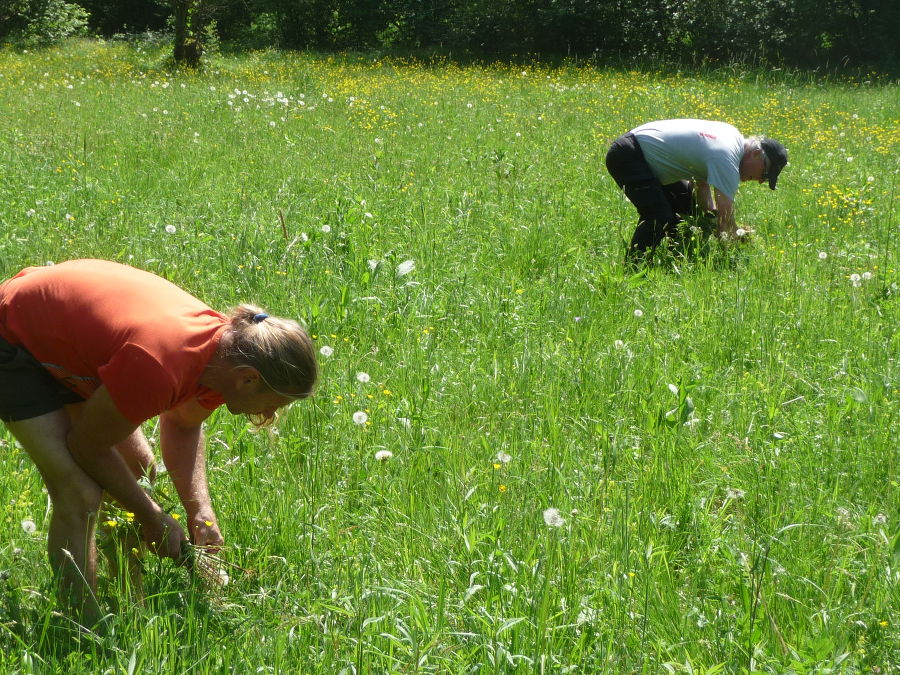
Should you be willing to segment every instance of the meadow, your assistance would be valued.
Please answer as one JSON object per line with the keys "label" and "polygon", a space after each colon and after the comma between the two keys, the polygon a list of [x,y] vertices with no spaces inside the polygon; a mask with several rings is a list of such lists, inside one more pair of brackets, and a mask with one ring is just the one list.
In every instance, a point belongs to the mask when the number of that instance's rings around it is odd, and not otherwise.
{"label": "meadow", "polygon": [[[211,56],[202,72],[167,70],[164,46],[75,41],[45,51],[0,50],[0,278],[26,267],[82,257],[111,258],[162,274],[221,310],[246,300],[305,322],[319,349],[322,374],[316,397],[289,407],[272,429],[255,430],[246,419],[217,411],[207,426],[211,490],[227,545],[229,585],[211,589],[169,563],[146,558],[147,599],[138,605],[110,579],[100,589],[111,615],[100,631],[84,631],[57,610],[45,551],[49,504],[37,471],[4,429],[0,436],[0,673],[900,673],[900,473],[898,208],[900,105],[897,82],[875,74],[844,79],[738,66],[694,71],[570,64],[481,64],[273,52]],[[640,274],[623,270],[623,242],[634,228],[634,212],[602,167],[609,141],[641,122],[668,117],[711,117],[784,142],[791,156],[776,191],[745,183],[736,197],[738,223],[756,229],[752,244],[732,249],[715,243],[694,257],[665,256]],[[177,514],[175,493],[163,478],[154,491]],[[100,524],[105,532],[130,526],[121,512]]]}

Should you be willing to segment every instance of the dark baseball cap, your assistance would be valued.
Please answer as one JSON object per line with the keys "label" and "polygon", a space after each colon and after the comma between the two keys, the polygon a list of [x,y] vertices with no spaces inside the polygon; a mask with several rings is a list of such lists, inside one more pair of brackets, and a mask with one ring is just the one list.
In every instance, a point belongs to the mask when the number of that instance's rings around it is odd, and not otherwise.
{"label": "dark baseball cap", "polygon": [[768,165],[768,169],[767,173],[769,182],[770,189],[775,190],[779,175],[788,162],[787,151],[785,147],[779,142],[770,138],[764,138],[760,141],[760,145],[766,156]]}

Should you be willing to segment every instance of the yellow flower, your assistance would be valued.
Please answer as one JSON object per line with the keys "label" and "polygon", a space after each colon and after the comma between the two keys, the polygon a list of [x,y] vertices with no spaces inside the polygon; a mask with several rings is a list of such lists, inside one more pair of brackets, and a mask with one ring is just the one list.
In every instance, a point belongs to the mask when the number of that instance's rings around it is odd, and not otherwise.
{"label": "yellow flower", "polygon": [[504,493],[507,491],[507,486],[503,484],[500,484],[498,487],[499,492]]}
{"label": "yellow flower", "polygon": [[888,621],[884,620],[879,622],[879,626],[883,627],[887,627],[888,625]]}
{"label": "yellow flower", "polygon": [[104,524],[109,527],[116,527],[118,523],[114,520],[106,520]]}
{"label": "yellow flower", "polygon": [[497,470],[501,468],[501,464],[499,463],[493,463],[492,465],[495,470]]}
{"label": "yellow flower", "polygon": [[174,513],[170,514],[173,519],[177,521],[178,520],[180,519],[181,515],[177,513]]}

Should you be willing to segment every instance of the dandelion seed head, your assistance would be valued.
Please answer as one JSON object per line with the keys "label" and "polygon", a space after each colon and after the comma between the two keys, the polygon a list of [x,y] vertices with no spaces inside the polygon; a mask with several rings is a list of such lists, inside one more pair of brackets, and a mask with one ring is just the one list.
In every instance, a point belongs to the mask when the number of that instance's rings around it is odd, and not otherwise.
{"label": "dandelion seed head", "polygon": [[23,519],[21,523],[22,530],[27,534],[31,534],[36,533],[37,527],[33,520],[27,519]]}
{"label": "dandelion seed head", "polygon": [[559,509],[553,508],[549,508],[543,511],[543,518],[546,524],[551,527],[560,527],[565,523],[565,519],[561,515]]}
{"label": "dandelion seed head", "polygon": [[502,451],[498,452],[496,457],[499,462],[504,464],[509,463],[512,459],[511,455]]}
{"label": "dandelion seed head", "polygon": [[323,356],[327,358],[332,356],[334,352],[333,348],[327,345],[323,345],[319,350],[319,353]]}
{"label": "dandelion seed head", "polygon": [[384,462],[392,458],[394,454],[390,450],[382,449],[375,452],[374,457],[377,461]]}
{"label": "dandelion seed head", "polygon": [[862,280],[871,280],[873,276],[871,272],[865,271],[861,276]]}
{"label": "dandelion seed head", "polygon": [[368,373],[360,371],[356,374],[356,378],[359,382],[364,384],[370,382],[370,377]]}
{"label": "dandelion seed head", "polygon": [[643,311],[640,309],[635,309],[633,313],[636,318],[641,318],[643,315]]}
{"label": "dandelion seed head", "polygon": [[172,234],[176,233],[177,229],[175,225],[170,224],[165,226],[165,230],[168,234]]}
{"label": "dandelion seed head", "polygon": [[331,232],[331,228],[330,225],[326,224],[321,226],[321,231],[326,234]]}
{"label": "dandelion seed head", "polygon": [[733,488],[728,488],[726,491],[726,498],[733,500],[738,500],[742,499],[745,495],[745,491],[739,489]]}
{"label": "dandelion seed head", "polygon": [[398,265],[397,270],[397,276],[400,277],[407,275],[415,269],[415,261],[410,259],[403,262]]}
{"label": "dandelion seed head", "polygon": [[352,418],[354,423],[361,426],[366,424],[368,420],[368,414],[363,411],[358,411],[353,414]]}
{"label": "dandelion seed head", "polygon": [[818,254],[818,258],[821,260],[823,260],[827,259],[828,255],[826,252],[822,251],[821,250]]}

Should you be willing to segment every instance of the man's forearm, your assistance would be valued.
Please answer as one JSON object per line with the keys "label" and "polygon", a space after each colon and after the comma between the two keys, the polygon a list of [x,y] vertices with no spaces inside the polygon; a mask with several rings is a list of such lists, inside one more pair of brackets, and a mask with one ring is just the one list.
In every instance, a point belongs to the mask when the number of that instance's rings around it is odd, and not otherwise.
{"label": "man's forearm", "polygon": [[190,518],[200,512],[211,510],[211,504],[206,473],[205,444],[201,426],[185,429],[174,424],[162,421],[160,431],[160,441],[163,460],[181,501]]}
{"label": "man's forearm", "polygon": [[75,435],[69,434],[69,449],[79,466],[125,509],[134,513],[139,523],[157,519],[162,512],[162,508],[147,495],[137,482],[133,474],[120,454],[113,448],[98,448],[86,443]]}

